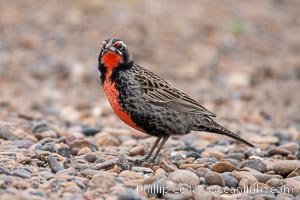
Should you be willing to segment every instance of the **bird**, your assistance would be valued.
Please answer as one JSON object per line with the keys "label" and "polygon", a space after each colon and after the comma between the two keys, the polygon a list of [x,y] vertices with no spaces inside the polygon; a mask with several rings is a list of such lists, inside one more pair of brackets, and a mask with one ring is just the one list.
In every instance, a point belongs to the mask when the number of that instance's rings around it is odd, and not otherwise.
{"label": "bird", "polygon": [[[202,131],[214,133],[227,136],[244,144],[250,147],[255,147],[252,143],[248,142],[237,134],[228,130],[213,119],[217,116],[201,105],[185,93],[177,89],[160,77],[149,70],[135,63],[131,54],[125,42],[120,39],[114,38],[110,38],[103,41],[98,60],[98,69],[100,73],[100,81],[109,102],[113,110],[120,119],[132,128],[157,138],[147,155],[142,160],[151,162],[155,162],[158,155],[170,136],[175,135],[184,135],[194,131]],[[153,157],[151,157],[157,146],[157,149]]]}

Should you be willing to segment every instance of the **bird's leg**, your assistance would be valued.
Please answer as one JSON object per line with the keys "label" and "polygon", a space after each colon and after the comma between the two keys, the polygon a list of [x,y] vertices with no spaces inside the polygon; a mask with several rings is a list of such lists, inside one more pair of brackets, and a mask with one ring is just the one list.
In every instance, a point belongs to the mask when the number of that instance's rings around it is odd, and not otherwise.
{"label": "bird's leg", "polygon": [[164,137],[161,143],[160,144],[160,145],[154,156],[151,160],[151,162],[154,162],[157,156],[164,145],[167,141],[169,137]]}
{"label": "bird's leg", "polygon": [[154,144],[152,146],[150,150],[146,156],[145,158],[139,160],[135,160],[134,163],[134,165],[141,165],[143,162],[148,160],[151,156],[154,150],[161,140],[163,138],[161,137],[162,136],[158,137]]}
{"label": "bird's leg", "polygon": [[148,160],[151,156],[154,150],[162,138],[161,136],[159,137],[158,137],[154,144],[152,146],[150,150],[146,156],[143,160]]}

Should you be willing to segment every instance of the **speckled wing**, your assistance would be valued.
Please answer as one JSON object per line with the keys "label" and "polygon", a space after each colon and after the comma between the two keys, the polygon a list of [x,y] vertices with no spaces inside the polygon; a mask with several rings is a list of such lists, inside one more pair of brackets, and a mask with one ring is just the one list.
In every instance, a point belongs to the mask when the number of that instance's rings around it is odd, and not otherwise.
{"label": "speckled wing", "polygon": [[179,111],[189,113],[205,115],[213,117],[216,117],[216,115],[209,111],[187,95],[181,92],[169,84],[161,78],[153,73],[144,68],[139,67],[143,70],[138,70],[138,73],[135,73],[135,79],[140,83],[143,94],[142,98],[146,101],[155,105],[159,105],[168,107],[179,110]]}

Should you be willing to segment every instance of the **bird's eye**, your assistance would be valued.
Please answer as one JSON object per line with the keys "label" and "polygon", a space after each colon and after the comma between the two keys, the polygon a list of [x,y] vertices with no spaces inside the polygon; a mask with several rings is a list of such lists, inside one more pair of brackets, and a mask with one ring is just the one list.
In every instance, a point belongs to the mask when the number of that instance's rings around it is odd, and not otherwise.
{"label": "bird's eye", "polygon": [[121,42],[115,42],[113,46],[119,49],[120,50],[124,49],[123,48],[123,43]]}

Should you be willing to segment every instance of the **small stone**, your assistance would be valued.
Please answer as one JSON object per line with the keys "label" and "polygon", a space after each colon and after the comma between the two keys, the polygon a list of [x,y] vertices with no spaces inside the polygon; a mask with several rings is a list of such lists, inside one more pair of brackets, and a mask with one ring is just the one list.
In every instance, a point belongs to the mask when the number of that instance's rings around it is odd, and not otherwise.
{"label": "small stone", "polygon": [[99,136],[97,142],[96,140],[96,145],[99,146],[119,146],[120,142],[118,139],[113,136],[107,135],[102,135],[100,138]]}
{"label": "small stone", "polygon": [[133,179],[139,179],[143,178],[143,175],[134,171],[126,170],[122,171],[119,175],[119,177]]}
{"label": "small stone", "polygon": [[222,187],[226,186],[225,185],[224,179],[223,178],[219,173],[215,172],[208,172],[205,177],[205,182],[210,185],[218,185]]}
{"label": "small stone", "polygon": [[39,175],[47,180],[54,178],[54,174],[48,171],[42,171],[38,173]]}
{"label": "small stone", "polygon": [[300,166],[300,161],[298,160],[285,160],[281,161],[278,161],[273,164],[273,169],[272,169],[274,172],[283,176],[285,176],[289,174],[293,171],[298,167]]}
{"label": "small stone", "polygon": [[278,196],[276,198],[276,200],[289,200],[294,199],[294,196],[292,194],[286,193],[282,193],[278,194]]}
{"label": "small stone", "polygon": [[186,157],[192,157],[196,159],[200,158],[201,156],[199,153],[195,152],[191,152],[187,154]]}
{"label": "small stone", "polygon": [[[94,153],[89,153],[85,155],[84,158],[87,162],[93,163],[100,157],[96,154]],[[103,163],[105,160],[104,158],[104,160]]]}
{"label": "small stone", "polygon": [[75,140],[71,142],[70,146],[71,154],[73,155],[77,155],[80,149],[85,148],[83,147],[88,147],[92,149],[91,143],[87,140]]}
{"label": "small stone", "polygon": [[265,173],[267,170],[267,166],[265,162],[259,159],[254,159],[252,160],[248,160],[243,162],[243,167],[248,167],[252,169],[254,169],[260,172]]}
{"label": "small stone", "polygon": [[119,194],[118,199],[121,200],[139,200],[142,198],[135,192],[137,191],[131,190],[127,189],[129,190],[124,191],[120,193]]}
{"label": "small stone", "polygon": [[99,130],[101,129],[94,127],[86,127],[88,128],[84,128],[82,131],[82,133],[86,136],[93,136],[101,131]]}
{"label": "small stone", "polygon": [[277,188],[283,186],[281,185],[285,185],[285,181],[281,179],[276,178],[272,178],[270,179],[265,183],[271,187],[276,187]]}
{"label": "small stone", "polygon": [[0,174],[4,174],[9,175],[11,174],[9,170],[5,167],[4,166],[0,166]]}
{"label": "small stone", "polygon": [[141,155],[145,155],[146,153],[145,147],[141,145],[139,146],[134,147],[129,151],[129,155],[132,156]]}
{"label": "small stone", "polygon": [[294,176],[293,178],[287,178],[283,180],[286,182],[286,186],[288,186],[288,188],[284,187],[284,189],[285,189],[289,191],[291,191],[286,193],[291,193],[295,196],[300,195],[300,181],[295,179],[294,180]]}
{"label": "small stone", "polygon": [[287,178],[298,176],[300,176],[300,166],[298,167],[287,176]]}
{"label": "small stone", "polygon": [[155,176],[166,175],[167,175],[167,174],[164,169],[160,168],[159,167],[156,171],[155,169]]}
{"label": "small stone", "polygon": [[265,145],[276,144],[280,141],[279,140],[277,137],[273,136],[268,136],[254,135],[256,136],[251,138],[251,139],[253,143],[258,144]]}
{"label": "small stone", "polygon": [[214,149],[209,148],[207,149],[206,150],[201,153],[203,154],[201,154],[203,158],[214,157],[218,159],[219,160],[225,157],[225,154]]}
{"label": "small stone", "polygon": [[85,147],[81,149],[80,149],[77,154],[79,156],[87,154],[92,152],[92,151],[89,147]]}
{"label": "small stone", "polygon": [[64,157],[69,158],[71,157],[70,152],[70,148],[67,146],[62,146],[64,147],[60,147],[58,150],[58,154]]}
{"label": "small stone", "polygon": [[206,165],[202,164],[189,164],[183,163],[185,164],[181,164],[179,167],[180,169],[184,169],[191,168],[195,170],[195,169],[202,168]]}
{"label": "small stone", "polygon": [[276,199],[275,194],[269,193],[271,194],[266,193],[270,191],[269,190],[265,191],[266,190],[261,191],[265,193],[262,194],[258,193],[259,194],[255,194],[253,199],[256,200],[274,200]]}
{"label": "small stone", "polygon": [[263,173],[265,174],[259,173],[255,173],[254,171],[253,175],[259,182],[264,183],[265,183],[269,180],[273,178],[280,179],[282,179],[282,176],[278,175],[274,175]]}
{"label": "small stone", "polygon": [[254,183],[257,183],[258,181],[256,177],[250,172],[244,171],[233,171],[232,174],[236,179],[240,181],[241,179],[245,179],[249,180]]}
{"label": "small stone", "polygon": [[26,170],[22,169],[17,169],[11,172],[13,173],[10,173],[14,176],[20,177],[23,178],[31,178],[31,173]]}
{"label": "small stone", "polygon": [[77,174],[77,170],[76,172],[75,168],[71,167],[70,168],[64,169],[57,172],[56,174],[61,174],[72,175],[76,175]]}
{"label": "small stone", "polygon": [[288,143],[278,146],[283,149],[285,149],[289,151],[294,154],[298,151],[299,145],[300,144],[294,143]]}
{"label": "small stone", "polygon": [[243,160],[245,157],[246,156],[242,153],[230,153],[226,155],[225,158],[229,158],[237,160]]}
{"label": "small stone", "polygon": [[227,172],[231,172],[236,169],[235,166],[234,167],[231,163],[227,162],[219,162],[215,164],[211,167],[211,169],[212,171],[220,173]]}
{"label": "small stone", "polygon": [[178,170],[178,168],[176,166],[165,161],[162,161],[160,164],[161,168],[163,168],[167,173],[172,172]]}
{"label": "small stone", "polygon": [[234,188],[238,187],[239,183],[239,181],[235,178],[234,178],[230,172],[225,172],[227,173],[223,173],[222,176],[224,180],[225,184],[225,186],[230,187],[234,187]]}
{"label": "small stone", "polygon": [[137,172],[150,173],[154,173],[154,172],[151,168],[141,167],[132,167],[131,170]]}
{"label": "small stone", "polygon": [[64,169],[62,165],[58,162],[56,158],[50,155],[50,156],[47,157],[47,161],[53,173],[55,173]]}
{"label": "small stone", "polygon": [[252,186],[258,182],[256,182],[247,178],[242,178],[239,182],[239,187],[244,188],[248,188]]}
{"label": "small stone", "polygon": [[199,177],[194,173],[188,170],[177,170],[169,174],[169,179],[170,179],[176,183],[185,183],[193,187],[196,187],[200,182]]}
{"label": "small stone", "polygon": [[198,168],[195,173],[200,177],[205,177],[207,173],[211,171],[210,169],[206,168]]}
{"label": "small stone", "polygon": [[286,156],[291,153],[291,152],[283,148],[279,147],[272,147],[268,150],[268,154],[271,156],[275,155],[279,155]]}

